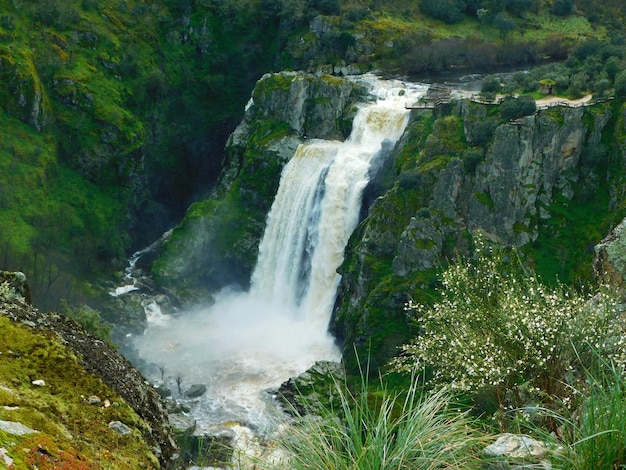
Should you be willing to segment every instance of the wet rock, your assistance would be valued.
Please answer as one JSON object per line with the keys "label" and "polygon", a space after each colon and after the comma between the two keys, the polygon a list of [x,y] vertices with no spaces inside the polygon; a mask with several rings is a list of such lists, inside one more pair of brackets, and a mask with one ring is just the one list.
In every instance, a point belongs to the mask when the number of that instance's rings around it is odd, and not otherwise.
{"label": "wet rock", "polygon": [[9,434],[20,436],[28,434],[38,433],[39,431],[30,428],[18,422],[0,420],[0,430],[5,432]]}
{"label": "wet rock", "polygon": [[282,384],[275,393],[276,398],[288,414],[302,416],[308,414],[316,414],[333,400],[334,385],[337,381],[342,382],[344,377],[344,367],[339,363],[327,361],[318,361],[308,370],[296,377],[290,378]]}
{"label": "wet rock", "polygon": [[201,396],[206,393],[207,389],[206,385],[202,384],[194,384],[185,392],[185,396],[189,398],[196,398]]}
{"label": "wet rock", "polygon": [[162,398],[166,398],[171,396],[172,392],[170,388],[162,384],[161,385],[157,385],[155,388],[157,392]]}
{"label": "wet rock", "polygon": [[223,430],[212,432],[195,433],[181,438],[181,446],[184,460],[190,462],[201,462],[205,465],[210,465],[210,468],[231,468],[234,446],[236,438],[236,434],[230,429],[221,429]]}
{"label": "wet rock", "polygon": [[189,413],[191,410],[191,408],[185,404],[181,402],[177,402],[176,400],[167,400],[166,402],[167,410],[168,414],[181,413]]}
{"label": "wet rock", "polygon": [[193,434],[196,429],[197,423],[195,419],[182,413],[173,413],[168,416],[170,424],[175,433],[180,436],[182,435],[189,436]]}

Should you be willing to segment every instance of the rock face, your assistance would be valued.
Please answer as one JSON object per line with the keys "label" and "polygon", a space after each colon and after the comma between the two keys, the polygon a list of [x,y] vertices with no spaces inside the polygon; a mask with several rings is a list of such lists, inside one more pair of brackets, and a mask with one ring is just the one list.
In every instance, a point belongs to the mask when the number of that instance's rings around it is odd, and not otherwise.
{"label": "rock face", "polygon": [[202,384],[194,384],[185,392],[185,396],[188,398],[196,398],[201,396],[206,393],[207,389],[206,385]]}
{"label": "rock face", "polygon": [[[517,247],[531,259],[540,272],[562,277],[581,273],[586,265],[591,277],[591,247],[603,237],[602,229],[616,216],[612,209],[623,191],[617,168],[606,171],[607,156],[602,150],[602,136],[613,131],[611,106],[597,105],[592,108],[556,108],[525,117],[513,124],[494,116],[487,107],[466,101],[460,101],[432,114],[428,111],[416,111],[401,144],[385,170],[382,191],[353,235],[347,249],[332,328],[336,335],[344,341],[346,354],[351,355],[354,343],[365,358],[370,357],[375,365],[382,365],[410,335],[403,307],[407,299],[433,286],[437,267],[460,254],[468,254],[474,233],[480,232],[492,240]],[[488,136],[482,135],[486,122],[493,126]],[[623,169],[623,159],[616,158],[617,166]]]}
{"label": "rock face", "polygon": [[[0,295],[0,313],[13,320],[39,330],[47,330],[56,333],[64,344],[70,348],[87,371],[99,376],[108,386],[116,392],[150,425],[150,429],[144,437],[151,445],[163,469],[180,469],[179,448],[168,421],[165,405],[157,392],[128,361],[108,345],[85,332],[83,328],[72,320],[54,313],[43,313],[30,306],[16,294],[12,299],[4,295]],[[14,276],[14,273],[4,273],[3,276]]]}
{"label": "rock face", "polygon": [[276,398],[286,412],[292,415],[301,417],[310,413],[315,414],[327,407],[329,401],[332,401],[336,391],[336,385],[342,383],[345,377],[343,366],[339,363],[324,361],[319,361],[306,371],[296,377],[293,377],[282,383],[276,393]]}
{"label": "rock face", "polygon": [[595,248],[594,268],[598,276],[604,279],[614,286],[623,291],[626,286],[626,218],[619,225],[612,230],[610,234],[599,243]]}
{"label": "rock face", "polygon": [[[609,102],[580,108],[556,107],[511,122],[500,115],[499,108],[459,99],[434,110],[415,110],[406,132],[366,191],[362,219],[347,247],[331,330],[345,344],[345,353],[350,357],[354,346],[373,367],[384,364],[411,335],[403,307],[409,297],[431,289],[436,281],[436,269],[458,255],[469,255],[475,233],[520,249],[540,274],[567,281],[591,276],[591,248],[605,236],[616,217],[623,218],[624,189],[619,176],[626,167],[625,158],[608,154],[610,138],[626,133],[625,119]],[[245,288],[255,263],[259,243],[283,167],[304,138],[342,138],[348,134],[355,103],[365,98],[364,91],[346,79],[297,73],[269,74],[258,82],[243,120],[229,139],[224,170],[213,196],[192,206],[153,267],[154,279],[164,287],[180,286],[189,291],[206,285],[212,290],[235,282]],[[317,34],[329,34],[331,24],[318,21],[313,26]]]}
{"label": "rock face", "polygon": [[350,131],[353,106],[358,99],[362,99],[362,89],[349,80],[328,76],[319,77],[302,73],[284,72],[265,76],[257,83],[243,120],[230,137],[227,146],[227,159],[217,188],[210,198],[192,205],[182,223],[174,231],[161,256],[154,265],[153,272],[160,286],[192,289],[202,285],[215,290],[226,284],[238,283],[245,286],[248,281],[256,260],[259,242],[264,230],[266,217],[278,187],[282,168],[293,155],[298,145],[308,138],[343,139]]}

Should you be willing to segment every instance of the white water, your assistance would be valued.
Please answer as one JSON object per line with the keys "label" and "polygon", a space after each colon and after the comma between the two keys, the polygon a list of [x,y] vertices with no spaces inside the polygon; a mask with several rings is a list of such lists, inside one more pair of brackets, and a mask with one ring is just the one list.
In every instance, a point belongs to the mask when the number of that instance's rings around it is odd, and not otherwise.
{"label": "white water", "polygon": [[183,391],[194,383],[202,383],[208,386],[208,394],[193,402],[193,415],[204,429],[236,420],[263,429],[271,408],[263,391],[278,386],[285,380],[302,372],[319,360],[340,360],[340,353],[327,329],[340,277],[336,271],[342,262],[344,248],[358,221],[363,190],[367,184],[370,165],[386,141],[393,143],[401,136],[410,115],[404,104],[412,104],[427,87],[415,85],[408,87],[398,82],[376,80],[372,77],[361,77],[376,87],[376,100],[361,106],[355,118],[352,135],[345,142],[313,140],[300,146],[283,171],[279,189],[268,217],[266,231],[260,245],[259,256],[249,292],[222,292],[212,307],[187,313],[168,322],[153,322],[136,343],[142,357],[159,365],[164,371],[175,398],[180,398],[174,380],[181,377]]}

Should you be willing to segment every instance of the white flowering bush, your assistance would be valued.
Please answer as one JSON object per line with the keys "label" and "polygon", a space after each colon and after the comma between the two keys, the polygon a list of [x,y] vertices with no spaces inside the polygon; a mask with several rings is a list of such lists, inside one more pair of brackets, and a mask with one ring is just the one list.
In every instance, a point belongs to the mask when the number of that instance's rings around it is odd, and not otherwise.
{"label": "white flowering bush", "polygon": [[10,299],[12,295],[14,295],[13,289],[7,281],[3,281],[0,285],[0,297],[2,297],[6,299]]}
{"label": "white flowering bush", "polygon": [[625,341],[616,316],[616,303],[605,289],[593,295],[584,295],[562,285],[549,287],[541,283],[534,274],[524,268],[517,255],[491,249],[479,241],[474,261],[459,260],[443,273],[439,299],[432,307],[408,302],[406,309],[416,322],[418,334],[410,344],[404,346],[404,354],[394,362],[395,370],[412,370],[416,367],[432,368],[432,383],[460,391],[475,391],[493,386],[502,405],[504,393],[524,383],[536,391],[552,396],[566,395],[568,391],[567,380],[594,356],[594,351],[618,364],[625,364]]}

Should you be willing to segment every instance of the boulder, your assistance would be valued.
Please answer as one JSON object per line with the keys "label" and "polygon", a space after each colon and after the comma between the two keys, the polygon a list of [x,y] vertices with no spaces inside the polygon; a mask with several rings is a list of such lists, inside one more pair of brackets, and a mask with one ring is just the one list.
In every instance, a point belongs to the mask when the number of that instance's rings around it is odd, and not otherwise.
{"label": "boulder", "polygon": [[485,448],[483,453],[488,457],[495,460],[486,467],[489,469],[514,469],[518,470],[527,469],[539,469],[550,470],[552,467],[550,462],[546,458],[547,450],[545,444],[527,435],[521,435],[509,433],[503,433],[498,436],[495,442]]}
{"label": "boulder", "polygon": [[185,392],[185,396],[189,398],[196,398],[202,396],[205,392],[206,394],[207,389],[206,385],[202,384],[194,384]]}
{"label": "boulder", "polygon": [[196,429],[197,423],[195,419],[182,413],[173,413],[168,416],[170,424],[175,433],[179,436],[191,436]]}
{"label": "boulder", "polygon": [[0,430],[8,434],[17,435],[15,436],[20,436],[28,434],[38,433],[39,432],[24,425],[22,423],[11,421],[0,420]]}
{"label": "boulder", "polygon": [[109,423],[108,428],[116,432],[121,435],[126,435],[131,433],[132,432],[130,428],[123,423],[119,421],[113,421]]}
{"label": "boulder", "polygon": [[316,414],[333,400],[334,383],[342,383],[344,378],[344,369],[340,363],[325,361],[318,361],[310,368],[298,376],[290,378],[281,385],[275,393],[276,398],[288,414],[299,416],[303,416],[307,414]]}

